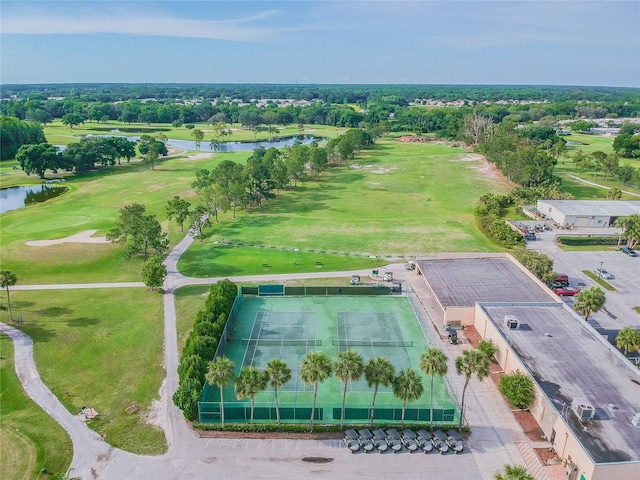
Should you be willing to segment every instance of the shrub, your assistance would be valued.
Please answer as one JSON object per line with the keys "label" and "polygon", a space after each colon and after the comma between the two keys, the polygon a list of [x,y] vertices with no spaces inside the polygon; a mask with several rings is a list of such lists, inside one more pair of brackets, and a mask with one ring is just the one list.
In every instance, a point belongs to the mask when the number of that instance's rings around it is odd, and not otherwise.
{"label": "shrub", "polygon": [[527,409],[533,402],[535,398],[535,395],[533,382],[529,376],[519,371],[508,375],[504,375],[500,380],[499,390],[513,407],[521,409]]}

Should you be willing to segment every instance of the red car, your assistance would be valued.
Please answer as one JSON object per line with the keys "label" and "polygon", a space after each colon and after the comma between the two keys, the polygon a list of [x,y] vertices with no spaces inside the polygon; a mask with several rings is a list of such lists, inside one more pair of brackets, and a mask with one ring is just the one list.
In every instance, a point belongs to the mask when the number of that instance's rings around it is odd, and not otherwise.
{"label": "red car", "polygon": [[558,287],[554,289],[554,292],[559,296],[573,296],[580,292],[579,290],[569,286],[561,286],[563,287]]}

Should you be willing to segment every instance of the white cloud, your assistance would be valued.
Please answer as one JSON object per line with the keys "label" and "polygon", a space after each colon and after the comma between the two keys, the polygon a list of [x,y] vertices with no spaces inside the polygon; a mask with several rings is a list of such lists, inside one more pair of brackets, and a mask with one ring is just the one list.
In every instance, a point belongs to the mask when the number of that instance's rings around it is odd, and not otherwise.
{"label": "white cloud", "polygon": [[179,18],[143,12],[130,12],[102,14],[82,14],[76,15],[36,12],[13,14],[4,14],[1,23],[2,34],[47,35],[88,34],[118,34],[142,36],[155,36],[197,38],[244,42],[258,42],[275,38],[283,32],[297,30],[301,27],[266,27],[248,24],[277,15],[278,11],[265,11],[248,17],[222,21]]}

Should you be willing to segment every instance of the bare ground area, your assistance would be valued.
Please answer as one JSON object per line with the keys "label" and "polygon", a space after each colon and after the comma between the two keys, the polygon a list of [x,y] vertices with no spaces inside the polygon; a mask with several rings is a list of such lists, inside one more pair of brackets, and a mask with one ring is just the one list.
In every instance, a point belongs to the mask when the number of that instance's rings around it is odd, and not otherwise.
{"label": "bare ground area", "polygon": [[36,240],[24,242],[29,246],[47,246],[66,243],[108,243],[105,237],[92,237],[98,230],[88,230],[66,237],[53,240]]}

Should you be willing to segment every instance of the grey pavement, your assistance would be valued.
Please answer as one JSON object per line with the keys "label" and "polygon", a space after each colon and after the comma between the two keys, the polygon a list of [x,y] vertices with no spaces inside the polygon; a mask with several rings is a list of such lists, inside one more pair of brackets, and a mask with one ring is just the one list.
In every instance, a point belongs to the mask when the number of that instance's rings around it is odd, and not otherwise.
{"label": "grey pavement", "polygon": [[[216,277],[200,279],[186,277],[177,271],[177,261],[193,240],[188,234],[172,251],[164,262],[169,273],[164,285],[164,362],[166,377],[160,389],[155,423],[164,429],[169,447],[165,454],[153,457],[132,454],[112,447],[65,408],[40,379],[33,359],[31,338],[14,328],[0,323],[1,330],[14,341],[16,353],[16,371],[28,394],[70,434],[75,450],[69,474],[84,479],[196,479],[212,477],[234,479],[270,478],[305,479],[311,476],[319,478],[416,479],[491,480],[494,472],[507,463],[525,464],[515,444],[527,440],[492,382],[488,379],[482,382],[472,380],[467,391],[467,419],[473,432],[465,452],[459,455],[415,454],[352,454],[337,440],[228,439],[200,438],[188,427],[180,411],[173,403],[171,397],[178,385],[178,357],[174,290],[185,285],[214,283],[220,279]],[[441,339],[441,322],[425,284],[412,272],[407,272],[400,263],[384,267],[394,272],[395,276],[410,286],[408,294],[416,296],[423,317],[428,319],[423,327],[432,344],[444,350],[448,355],[451,387],[459,397],[464,380],[455,374],[454,360],[467,345],[451,345]],[[230,277],[233,281],[241,282],[348,276],[352,274],[367,276],[370,270],[319,273]],[[15,286],[15,290],[49,290],[59,288],[124,288],[145,286],[140,282]]]}

